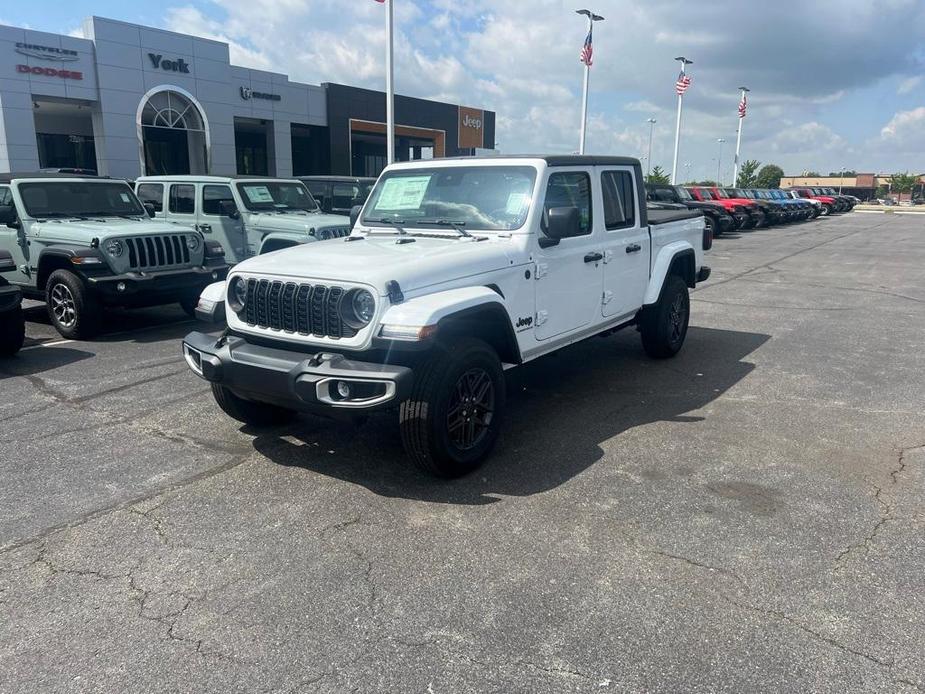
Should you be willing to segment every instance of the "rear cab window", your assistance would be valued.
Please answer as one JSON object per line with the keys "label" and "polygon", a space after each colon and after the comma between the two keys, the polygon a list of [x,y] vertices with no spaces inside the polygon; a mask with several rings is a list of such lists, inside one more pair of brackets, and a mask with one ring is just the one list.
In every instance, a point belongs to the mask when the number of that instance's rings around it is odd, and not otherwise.
{"label": "rear cab window", "polygon": [[[602,171],[601,177],[605,227],[608,230],[636,227],[636,198],[634,194],[634,185],[632,172],[619,170]],[[656,191],[665,194],[664,200],[670,200],[671,197],[667,190]]]}
{"label": "rear cab window", "polygon": [[195,214],[195,186],[191,184],[171,184],[169,194],[169,202],[168,209],[170,213],[179,214]]}

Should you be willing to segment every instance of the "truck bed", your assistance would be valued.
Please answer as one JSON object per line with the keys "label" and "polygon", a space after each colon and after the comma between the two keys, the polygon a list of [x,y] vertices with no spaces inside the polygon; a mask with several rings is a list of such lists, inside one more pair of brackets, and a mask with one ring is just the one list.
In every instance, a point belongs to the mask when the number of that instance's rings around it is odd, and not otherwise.
{"label": "truck bed", "polygon": [[699,210],[693,209],[654,209],[650,207],[647,211],[649,225],[658,225],[678,221],[698,218],[703,216]]}

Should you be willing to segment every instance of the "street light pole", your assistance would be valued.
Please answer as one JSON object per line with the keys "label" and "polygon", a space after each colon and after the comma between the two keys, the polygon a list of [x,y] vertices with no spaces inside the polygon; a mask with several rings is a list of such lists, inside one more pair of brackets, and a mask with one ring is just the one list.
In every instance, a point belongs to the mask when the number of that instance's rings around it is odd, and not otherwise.
{"label": "street light pole", "polygon": [[[583,49],[582,56],[582,61],[585,65],[583,84],[583,90],[580,137],[579,154],[585,154],[586,132],[589,85],[590,69],[592,61],[590,52],[585,60]],[[587,9],[575,10],[579,14],[588,17],[588,38],[590,39],[595,21],[603,21],[604,17],[598,15]]]}
{"label": "street light pole", "polygon": [[839,187],[839,195],[843,194],[842,193],[843,182],[844,176],[844,168],[846,167],[842,166],[840,170],[839,175],[840,182]]}
{"label": "street light pole", "polygon": [[386,56],[386,96],[387,102],[386,106],[387,152],[387,164],[393,164],[395,153],[395,127],[394,104],[394,66],[393,33],[394,23],[393,4],[394,0],[386,0],[387,7],[386,16],[386,37],[387,41]]}
{"label": "street light pole", "polygon": [[[680,134],[683,100],[683,91],[679,89],[678,100],[674,153],[671,180],[671,184],[677,184],[678,172],[678,163],[680,138]],[[686,66],[694,62],[683,56],[679,56],[675,60],[681,62],[681,74],[679,79],[683,78],[686,74]]]}
{"label": "street light pole", "polygon": [[647,166],[647,174],[647,178],[651,172],[651,159],[652,143],[654,126],[657,122],[655,118],[650,118],[646,120],[650,125],[650,130],[648,143]]}
{"label": "street light pole", "polygon": [[719,153],[717,161],[717,185],[722,186],[721,166],[722,158],[722,153],[723,143],[725,143],[725,139],[721,138],[718,138],[717,141],[719,144]]}
{"label": "street light pole", "polygon": [[746,112],[746,94],[751,90],[747,87],[743,86],[739,88],[741,92],[738,122],[737,139],[732,182],[733,186],[737,185],[737,180],[739,168],[739,163],[741,140]]}

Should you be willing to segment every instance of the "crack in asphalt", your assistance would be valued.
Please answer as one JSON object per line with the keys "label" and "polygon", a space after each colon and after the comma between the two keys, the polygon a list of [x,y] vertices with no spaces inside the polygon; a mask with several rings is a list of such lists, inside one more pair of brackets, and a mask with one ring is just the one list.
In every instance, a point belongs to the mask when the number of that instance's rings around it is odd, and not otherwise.
{"label": "crack in asphalt", "polygon": [[[877,536],[888,522],[894,521],[895,505],[883,498],[884,488],[878,485],[872,485],[874,492],[874,498],[880,508],[879,517],[871,529],[861,540],[846,547],[835,558],[836,570],[842,569],[854,553],[861,550],[866,555]],[[925,443],[899,449],[897,457],[897,466],[888,472],[892,487],[900,484],[900,477],[906,469],[906,454],[911,451],[925,448]]]}
{"label": "crack in asphalt", "polygon": [[703,569],[723,575],[729,576],[744,586],[748,585],[738,573],[730,569],[701,562],[682,555],[678,555],[656,549],[649,550],[652,554],[673,560],[682,562],[694,567]]}

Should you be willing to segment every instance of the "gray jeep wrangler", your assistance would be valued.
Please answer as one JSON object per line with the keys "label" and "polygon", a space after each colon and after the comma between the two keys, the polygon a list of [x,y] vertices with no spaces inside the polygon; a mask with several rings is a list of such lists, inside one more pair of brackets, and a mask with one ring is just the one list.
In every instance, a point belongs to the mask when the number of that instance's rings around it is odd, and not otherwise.
{"label": "gray jeep wrangler", "polygon": [[21,306],[21,293],[18,287],[12,286],[1,275],[16,268],[10,252],[0,250],[0,357],[12,356],[22,347],[24,340],[24,318]]}
{"label": "gray jeep wrangler", "polygon": [[228,269],[220,243],[206,241],[198,231],[150,218],[152,211],[143,206],[125,180],[58,174],[0,174],[0,250],[10,253],[15,268],[5,275],[10,284],[20,288],[24,297],[45,300],[52,325],[66,338],[85,339],[97,333],[106,306],[139,307],[179,302],[191,316],[203,287],[224,277]]}

